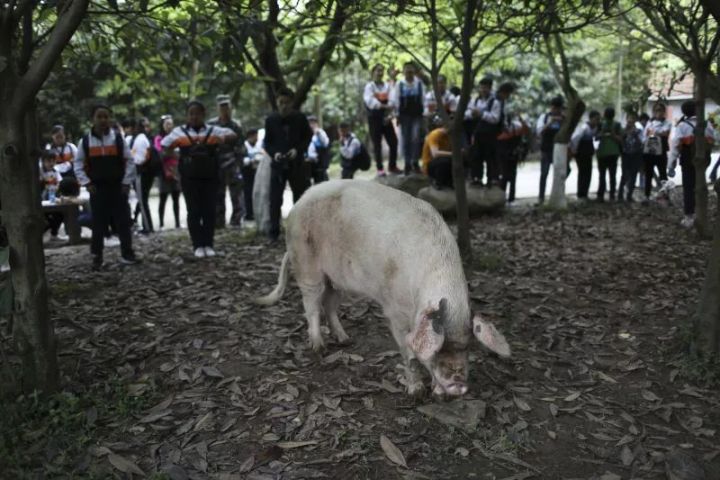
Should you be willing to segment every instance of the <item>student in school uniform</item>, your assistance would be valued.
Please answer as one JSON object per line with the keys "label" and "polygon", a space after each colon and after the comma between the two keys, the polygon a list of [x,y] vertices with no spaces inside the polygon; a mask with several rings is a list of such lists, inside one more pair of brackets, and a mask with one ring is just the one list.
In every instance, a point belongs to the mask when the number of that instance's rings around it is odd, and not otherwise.
{"label": "student in school uniform", "polygon": [[406,62],[403,68],[404,77],[398,81],[393,91],[392,104],[397,107],[399,127],[401,132],[402,150],[404,158],[404,173],[408,175],[420,171],[418,162],[421,154],[423,121],[423,105],[425,90],[421,80],[417,77],[417,70],[413,62]]}
{"label": "student in school uniform", "polygon": [[[638,173],[642,168],[643,142],[644,142],[642,129],[638,125],[637,119],[638,117],[635,112],[628,112],[625,127],[622,133],[623,142],[622,144],[621,163],[622,173],[618,193],[618,200],[622,201],[626,199],[629,202],[634,202],[633,195]],[[626,186],[627,188],[627,197],[624,197],[624,192]]]}
{"label": "student in school uniform", "polygon": [[[447,78],[443,75],[438,75],[438,86],[445,111],[449,114],[453,114],[457,108],[457,99],[447,88]],[[426,118],[430,127],[433,127],[432,122],[434,117],[438,112],[438,103],[435,98],[435,93],[433,88],[428,88],[429,91],[426,94],[424,100],[424,115]]]}
{"label": "student in school uniform", "polygon": [[494,96],[492,91],[493,81],[491,77],[485,77],[479,83],[477,96],[469,100],[468,105],[464,113],[463,128],[465,135],[465,145],[468,149],[470,156],[469,164],[471,169],[470,174],[470,179],[482,179],[484,175],[484,163],[475,161],[474,156],[474,149],[469,148],[473,143],[473,137],[480,117],[483,111],[487,109],[488,103]]}
{"label": "student in school uniform", "polygon": [[127,145],[131,152],[137,173],[133,187],[136,193],[137,201],[133,220],[136,222],[139,215],[142,219],[142,225],[141,234],[148,234],[154,231],[153,224],[149,208],[149,195],[156,175],[152,170],[151,160],[152,152],[152,147],[147,131],[147,118],[134,120],[125,139]]}
{"label": "student in school uniform", "polygon": [[351,131],[351,125],[347,122],[342,122],[339,126],[338,130],[341,162],[341,179],[353,179],[355,172],[359,169],[360,157],[368,154],[358,137]]}
{"label": "student in school uniform", "polygon": [[471,165],[472,180],[471,185],[482,186],[482,177],[475,177],[475,172],[482,170],[481,164],[487,164],[487,187],[500,186],[501,167],[498,161],[496,150],[498,136],[501,132],[505,116],[506,104],[515,90],[515,85],[510,82],[505,82],[499,86],[494,96],[489,99],[484,110],[479,115],[473,139],[473,147],[474,153],[472,159],[475,166]]}
{"label": "student in school uniform", "polygon": [[391,101],[393,87],[390,82],[385,82],[383,78],[385,69],[383,65],[377,63],[372,70],[372,80],[364,86],[363,99],[367,112],[370,137],[373,144],[373,151],[378,177],[386,176],[382,154],[382,141],[384,137],[389,149],[389,158],[388,173],[393,174],[398,174],[402,172],[397,168],[398,140],[392,123],[394,106]]}
{"label": "student in school uniform", "polygon": [[257,128],[252,128],[247,131],[244,147],[245,155],[243,159],[243,167],[242,171],[244,182],[243,181],[246,214],[245,221],[255,221],[254,215],[253,196],[254,183],[257,169],[265,153],[260,142],[258,140],[259,133]]}
{"label": "student in school uniform", "polygon": [[606,181],[609,179],[609,196],[611,201],[615,199],[617,178],[616,177],[618,159],[621,153],[622,135],[622,126],[615,119],[615,110],[611,107],[607,107],[604,112],[603,117],[598,130],[599,143],[597,151],[598,165],[600,180],[597,195],[597,200],[603,203],[607,185]]}
{"label": "student in school uniform", "polygon": [[591,110],[588,116],[588,120],[579,128],[574,133],[571,138],[570,146],[570,150],[575,159],[578,169],[577,192],[577,198],[583,200],[587,200],[592,176],[592,164],[595,151],[594,141],[597,134],[601,116],[597,110]]}
{"label": "student in school uniform", "polygon": [[498,136],[496,151],[497,161],[500,166],[502,173],[501,180],[501,187],[507,194],[507,202],[512,204],[515,200],[516,180],[518,163],[521,156],[521,143],[524,136],[528,135],[530,128],[520,114],[512,112],[508,112],[503,119],[502,130]]}
{"label": "student in school uniform", "polygon": [[328,176],[327,171],[329,167],[330,159],[330,140],[325,130],[320,127],[317,117],[310,115],[308,119],[309,124],[313,132],[312,138],[306,153],[306,157],[311,166],[311,177],[314,185],[328,180]]}
{"label": "student in school uniform", "polygon": [[536,134],[540,142],[541,164],[541,170],[538,201],[540,205],[544,203],[548,175],[553,161],[554,140],[557,133],[560,129],[565,117],[564,112],[564,100],[562,96],[556,96],[550,102],[550,107],[549,111],[539,117],[536,126]]}
{"label": "student in school uniform", "polygon": [[220,184],[220,159],[218,147],[224,144],[234,145],[237,135],[233,130],[216,125],[209,125],[205,123],[206,108],[200,101],[189,101],[186,111],[186,124],[175,128],[160,141],[166,155],[173,155],[175,148],[179,149],[179,168],[182,190],[188,210],[187,222],[195,258],[215,257],[216,253],[214,249],[214,239],[216,216],[215,206]]}
{"label": "student in school uniform", "polygon": [[77,148],[73,143],[67,142],[64,127],[61,125],[55,125],[51,131],[52,142],[50,147],[50,151],[55,161],[55,169],[59,172],[63,179],[68,178],[74,178],[74,160],[77,154]]}
{"label": "student in school uniform", "polygon": [[645,179],[644,188],[645,198],[644,203],[648,202],[650,198],[652,189],[652,181],[655,176],[656,172],[659,179],[659,186],[668,179],[667,174],[667,168],[669,145],[669,138],[672,127],[672,123],[666,119],[666,106],[662,103],[658,103],[653,106],[653,118],[646,124],[643,135],[644,140],[643,153],[643,158]]}
{"label": "student in school uniform", "polygon": [[169,196],[172,199],[175,224],[175,228],[180,229],[180,196],[181,190],[178,166],[178,159],[176,155],[163,155],[162,139],[166,136],[171,133],[174,128],[174,122],[171,115],[162,115],[160,122],[160,133],[154,139],[154,148],[161,157],[160,187],[159,214],[159,223],[161,230],[164,226],[164,219],[165,207]]}
{"label": "student in school uniform", "polygon": [[[684,217],[681,222],[682,227],[691,228],[695,222],[695,190],[696,184],[694,159],[695,155],[695,130],[697,123],[695,101],[686,101],[681,105],[682,117],[675,126],[670,141],[668,172],[668,177],[674,177],[676,168],[679,162],[681,168],[683,195]],[[707,122],[705,133],[707,144],[707,156],[704,168],[708,167],[710,160],[710,155],[716,134],[711,124]]]}
{"label": "student in school uniform", "polygon": [[85,186],[90,194],[90,203],[92,214],[92,232],[91,249],[93,270],[100,270],[103,265],[103,255],[104,237],[111,223],[113,223],[119,237],[121,250],[121,264],[136,264],[138,260],[132,248],[131,223],[128,202],[128,194],[136,174],[135,166],[132,155],[124,140],[122,134],[111,128],[112,110],[106,105],[100,104],[92,107],[91,114],[93,126],[89,133],[82,138],[75,158],[74,171],[80,185]]}

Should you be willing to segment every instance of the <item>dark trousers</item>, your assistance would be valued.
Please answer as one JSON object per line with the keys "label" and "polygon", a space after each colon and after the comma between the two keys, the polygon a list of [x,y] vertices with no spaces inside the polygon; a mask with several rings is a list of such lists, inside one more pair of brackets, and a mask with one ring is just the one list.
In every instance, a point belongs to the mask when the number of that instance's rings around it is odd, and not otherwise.
{"label": "dark trousers", "polygon": [[278,239],[280,232],[281,210],[283,202],[283,196],[286,185],[289,183],[293,194],[293,201],[297,202],[305,191],[310,187],[309,165],[301,159],[300,161],[290,161],[287,165],[277,162],[273,162],[271,169],[270,208],[270,230],[269,234],[272,239]]}
{"label": "dark trousers", "polygon": [[226,223],[226,207],[225,203],[226,197],[226,189],[229,193],[232,207],[232,212],[230,222],[231,225],[239,225],[241,220],[245,213],[243,193],[243,181],[240,177],[240,168],[235,162],[219,170],[219,183],[216,195],[216,227],[223,228]]}
{"label": "dark trousers", "polygon": [[140,215],[142,219],[142,227],[144,231],[150,232],[154,230],[149,207],[149,195],[156,176],[153,172],[146,172],[142,170],[138,172],[135,184],[135,189],[138,202],[135,209],[133,221],[136,221],[138,216]]}
{"label": "dark trousers", "polygon": [[341,174],[341,179],[353,179],[355,174],[357,170],[356,168],[349,166],[345,167],[342,167]]}
{"label": "dark trousers", "polygon": [[518,157],[516,153],[517,147],[517,141],[499,141],[497,144],[497,155],[498,161],[502,169],[502,176],[501,185],[504,191],[508,192],[509,185],[508,199],[509,203],[515,200],[515,188],[518,163]]}
{"label": "dark trousers", "polygon": [[443,188],[453,188],[452,161],[452,157],[437,157],[430,161],[428,165],[428,176],[435,181],[436,186]]}
{"label": "dark trousers", "polygon": [[718,158],[711,171],[710,176],[710,181],[714,183],[717,179],[717,174],[720,167],[720,158]]}
{"label": "dark trousers", "polygon": [[326,167],[318,161],[316,162],[307,162],[311,164],[310,165],[311,177],[313,185],[315,185],[329,180]]}
{"label": "dark trousers", "polygon": [[667,181],[667,155],[663,153],[664,154],[658,155],[643,154],[643,158],[645,177],[644,193],[647,198],[649,198],[652,190],[652,181],[655,168],[657,168],[660,181]]}
{"label": "dark trousers", "polygon": [[541,171],[539,187],[539,200],[542,202],[545,198],[547,179],[549,174],[549,170],[553,163],[553,151],[541,151]]}
{"label": "dark trousers", "polygon": [[591,181],[592,173],[592,164],[593,154],[576,154],[576,160],[578,171],[577,196],[579,198],[587,198]]}
{"label": "dark trousers", "polygon": [[180,191],[173,191],[171,192],[161,192],[159,202],[159,211],[160,227],[162,228],[164,225],[164,218],[165,208],[168,196],[171,196],[173,203],[173,210],[176,228],[180,228],[179,201]]}
{"label": "dark trousers", "polygon": [[392,171],[397,168],[397,162],[398,140],[392,124],[393,123],[384,121],[384,116],[374,115],[371,111],[368,116],[368,123],[370,136],[373,146],[373,151],[375,158],[377,170],[383,170],[382,145],[383,136],[389,147],[389,167]]}
{"label": "dark trousers", "polygon": [[419,168],[418,161],[420,156],[422,145],[422,136],[423,116],[418,117],[405,115],[400,115],[398,119],[401,131],[404,161],[404,170],[406,175]]}
{"label": "dark trousers", "polygon": [[92,227],[91,254],[102,257],[104,245],[104,237],[111,225],[113,225],[121,244],[121,255],[126,256],[132,254],[131,221],[127,195],[122,192],[122,184],[118,183],[101,183],[95,184],[95,193],[90,195],[90,204],[92,215]]}
{"label": "dark trousers", "polygon": [[218,179],[204,179],[188,178],[184,176],[181,179],[182,191],[185,198],[187,210],[187,224],[191,238],[192,244],[194,249],[205,247],[213,247],[216,217],[216,203],[218,188]]}
{"label": "dark trousers", "polygon": [[245,206],[245,220],[249,221],[254,220],[253,199],[253,192],[256,169],[250,166],[246,166],[242,168],[243,182],[243,190]]}
{"label": "dark trousers", "polygon": [[53,212],[55,213],[46,213],[45,216],[47,224],[47,229],[50,229],[52,236],[58,236],[59,229],[63,222],[63,217],[62,213]]}
{"label": "dark trousers", "polygon": [[640,171],[643,161],[641,152],[636,153],[622,154],[621,165],[622,172],[618,195],[618,199],[622,199],[625,188],[627,186],[627,199],[628,201],[632,200],[632,196],[634,191],[638,173]]}
{"label": "dark trousers", "polygon": [[598,193],[598,199],[603,200],[607,188],[606,179],[609,174],[609,193],[612,200],[615,196],[617,178],[616,177],[618,156],[615,155],[598,157],[599,171],[600,177]]}
{"label": "dark trousers", "polygon": [[500,171],[497,161],[497,152],[496,154],[497,141],[492,135],[488,135],[477,133],[474,135],[473,148],[473,154],[471,158],[471,174],[472,180],[482,182],[485,171],[485,167],[487,164],[487,177],[488,183],[499,181]]}

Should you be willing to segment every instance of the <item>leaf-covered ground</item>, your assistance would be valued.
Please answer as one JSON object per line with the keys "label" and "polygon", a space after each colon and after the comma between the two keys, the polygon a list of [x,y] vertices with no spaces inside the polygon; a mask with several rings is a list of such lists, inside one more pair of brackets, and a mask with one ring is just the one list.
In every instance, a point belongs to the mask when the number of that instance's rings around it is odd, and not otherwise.
{"label": "leaf-covered ground", "polygon": [[[466,270],[474,308],[493,318],[513,346],[513,358],[502,360],[475,346],[471,350],[471,390],[462,402],[447,404],[412,400],[403,391],[399,354],[378,307],[363,300],[347,301],[340,317],[354,344],[341,347],[331,342],[323,357],[309,351],[299,292],[292,286],[278,306],[260,310],[249,299],[272,289],[283,250],[236,231],[222,232],[217,241],[223,256],[202,262],[191,259],[184,231],[137,242],[145,263],[132,269],[111,265],[102,273],[90,273],[86,247],[56,250],[47,257],[65,391],[48,406],[36,399],[23,399],[9,406],[0,458],[11,478],[36,477],[101,478],[139,476],[178,479],[517,479],[665,479],[673,471],[705,470],[707,480],[720,478],[720,395],[702,379],[703,371],[683,356],[688,320],[702,282],[709,246],[677,226],[678,212],[660,207],[578,205],[565,215],[520,208],[501,216],[480,218],[473,223],[474,263]],[[117,256],[116,248],[106,256],[111,263]]]}

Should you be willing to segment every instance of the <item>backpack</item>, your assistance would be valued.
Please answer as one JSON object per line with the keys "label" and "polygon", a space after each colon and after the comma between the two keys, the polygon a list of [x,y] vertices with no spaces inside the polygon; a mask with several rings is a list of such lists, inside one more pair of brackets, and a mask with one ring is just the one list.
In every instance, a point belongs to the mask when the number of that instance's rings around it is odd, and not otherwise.
{"label": "backpack", "polygon": [[353,157],[352,162],[352,167],[364,171],[370,170],[371,163],[371,159],[368,151],[364,144],[360,141],[360,148],[357,154]]}
{"label": "backpack", "polygon": [[423,91],[424,93],[423,85],[417,78],[414,82],[418,82],[417,93],[416,95],[404,95],[405,89],[405,83],[401,81],[399,85],[400,93],[400,104],[398,108],[398,113],[402,115],[415,116],[422,116],[424,107],[423,106]]}
{"label": "backpack", "polygon": [[204,179],[213,179],[218,177],[219,166],[218,162],[216,145],[207,144],[214,128],[210,126],[204,140],[197,142],[193,139],[185,127],[180,128],[190,141],[191,145],[188,147],[181,147],[181,157],[179,166],[180,174],[189,178]]}
{"label": "backpack", "polygon": [[[151,174],[152,176],[156,176],[160,174],[162,170],[162,160],[159,153],[151,142],[149,137],[144,133],[149,143],[148,149],[146,155],[149,154],[149,158],[141,165],[137,166],[138,172],[142,174]],[[132,150],[136,139],[138,135],[133,135],[130,142],[129,148]]]}

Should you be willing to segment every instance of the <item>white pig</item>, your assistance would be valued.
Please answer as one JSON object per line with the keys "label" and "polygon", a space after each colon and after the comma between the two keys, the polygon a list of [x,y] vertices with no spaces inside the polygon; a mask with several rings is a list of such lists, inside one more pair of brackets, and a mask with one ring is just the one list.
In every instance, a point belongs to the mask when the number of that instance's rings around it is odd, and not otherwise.
{"label": "white pig", "polygon": [[489,349],[505,357],[510,355],[509,345],[492,324],[471,313],[467,285],[455,239],[443,219],[431,205],[402,192],[373,182],[358,180],[337,180],[323,183],[308,190],[290,212],[286,228],[286,251],[281,264],[278,285],[272,293],[255,301],[266,306],[276,303],[282,296],[288,280],[288,268],[291,264],[302,295],[312,349],[319,350],[324,346],[320,328],[320,316],[324,315],[339,342],[344,343],[350,339],[337,318],[341,292],[352,292],[380,303],[405,362],[406,382],[409,394],[419,396],[425,393],[420,364],[431,374],[434,395],[462,396],[467,390],[467,347],[472,334]]}

